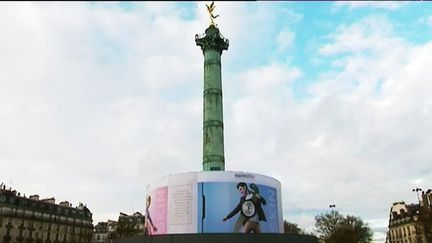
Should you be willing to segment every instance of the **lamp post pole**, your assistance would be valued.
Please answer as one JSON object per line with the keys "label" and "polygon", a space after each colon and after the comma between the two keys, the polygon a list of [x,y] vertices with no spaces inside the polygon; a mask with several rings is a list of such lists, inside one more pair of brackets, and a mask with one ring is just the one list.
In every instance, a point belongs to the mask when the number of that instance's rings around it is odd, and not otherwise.
{"label": "lamp post pole", "polygon": [[332,215],[333,213],[333,209],[337,206],[333,204],[332,204],[328,206],[330,207],[328,208],[331,208]]}
{"label": "lamp post pole", "polygon": [[336,227],[337,222],[336,221],[336,214],[334,210],[334,208],[337,206],[333,204],[332,204],[330,205],[329,206],[330,210],[331,208],[331,213],[333,221],[334,226]]}

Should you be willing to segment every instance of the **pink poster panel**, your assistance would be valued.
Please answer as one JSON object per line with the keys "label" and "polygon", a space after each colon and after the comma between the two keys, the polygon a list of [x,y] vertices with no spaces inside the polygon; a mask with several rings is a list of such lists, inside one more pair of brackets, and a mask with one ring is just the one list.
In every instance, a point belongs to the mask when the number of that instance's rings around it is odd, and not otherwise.
{"label": "pink poster panel", "polygon": [[147,210],[146,208],[146,226],[148,234],[152,235],[163,234],[167,234],[167,219],[168,191],[168,187],[162,187],[152,191],[149,195],[151,198],[151,202]]}

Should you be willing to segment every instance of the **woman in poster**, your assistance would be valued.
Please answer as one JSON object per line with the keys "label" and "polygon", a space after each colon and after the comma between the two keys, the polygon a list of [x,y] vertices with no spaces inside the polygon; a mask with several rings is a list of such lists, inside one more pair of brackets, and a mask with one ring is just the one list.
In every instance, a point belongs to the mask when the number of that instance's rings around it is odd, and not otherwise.
{"label": "woman in poster", "polygon": [[146,200],[146,208],[145,217],[144,230],[144,234],[147,235],[153,235],[157,230],[157,229],[154,225],[150,215],[149,209],[151,202],[151,198],[149,195]]}
{"label": "woman in poster", "polygon": [[240,200],[236,207],[223,219],[224,222],[240,212],[240,215],[234,227],[234,232],[238,232],[240,228],[240,224],[244,225],[243,226],[243,233],[248,233],[252,232],[257,233],[261,233],[259,221],[266,221],[266,217],[261,205],[265,205],[266,201],[259,193],[259,189],[253,182],[250,186],[254,191],[253,193],[248,189],[247,184],[243,182],[239,182],[236,187],[239,191],[241,195]]}

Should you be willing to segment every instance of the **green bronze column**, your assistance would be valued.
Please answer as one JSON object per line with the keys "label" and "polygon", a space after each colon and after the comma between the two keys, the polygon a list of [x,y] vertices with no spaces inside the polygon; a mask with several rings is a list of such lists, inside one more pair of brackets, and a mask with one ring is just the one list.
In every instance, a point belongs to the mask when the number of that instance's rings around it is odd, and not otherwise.
{"label": "green bronze column", "polygon": [[197,35],[195,37],[196,45],[200,46],[203,52],[204,58],[204,94],[203,117],[203,171],[225,171],[224,147],[223,124],[222,92],[221,73],[221,57],[222,51],[228,49],[229,43],[220,33],[218,28],[212,23],[206,30],[204,35],[201,36]]}

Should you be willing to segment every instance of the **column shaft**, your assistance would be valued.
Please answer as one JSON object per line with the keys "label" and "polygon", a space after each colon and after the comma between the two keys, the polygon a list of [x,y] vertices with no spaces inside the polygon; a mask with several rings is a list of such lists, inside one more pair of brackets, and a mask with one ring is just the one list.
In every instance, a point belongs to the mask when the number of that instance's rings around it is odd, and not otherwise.
{"label": "column shaft", "polygon": [[222,86],[221,79],[221,64],[220,59],[221,55],[219,51],[210,49],[204,52],[204,92],[203,99],[204,97],[203,112],[203,171],[216,170],[224,170],[224,147],[223,124]]}

